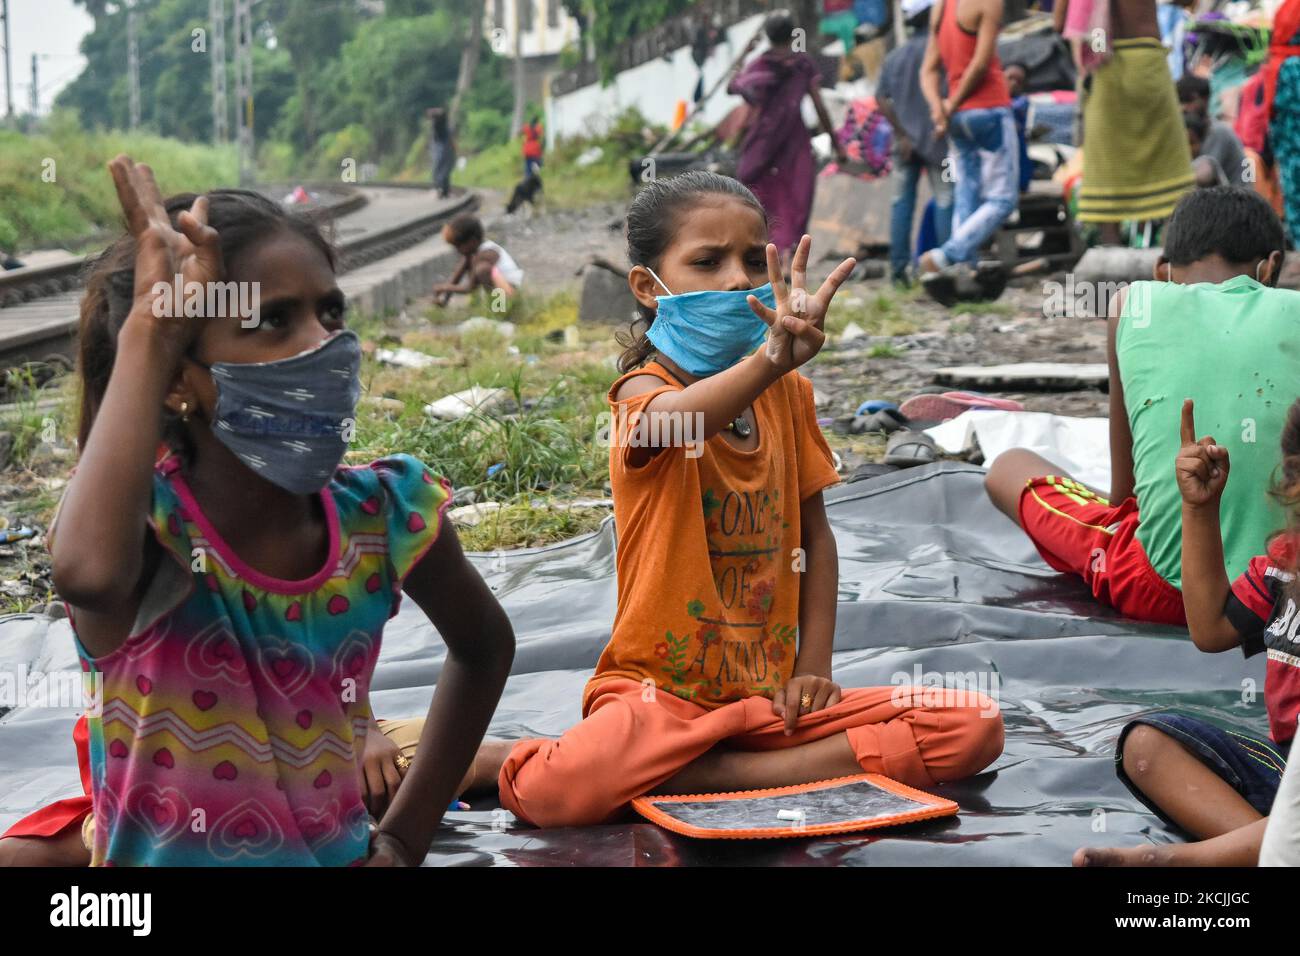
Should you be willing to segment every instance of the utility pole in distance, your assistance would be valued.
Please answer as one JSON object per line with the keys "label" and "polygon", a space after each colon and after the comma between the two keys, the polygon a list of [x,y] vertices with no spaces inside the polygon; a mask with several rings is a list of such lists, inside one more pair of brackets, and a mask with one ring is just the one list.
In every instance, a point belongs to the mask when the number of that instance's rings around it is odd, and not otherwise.
{"label": "utility pole in distance", "polygon": [[218,144],[224,144],[228,139],[226,70],[224,42],[224,0],[209,0],[209,13],[211,40],[209,47],[209,55],[212,59],[211,68],[213,128],[214,142]]}
{"label": "utility pole in distance", "polygon": [[10,26],[8,6],[8,0],[0,0],[0,20],[3,20],[3,43],[5,82],[7,109],[7,119],[11,124],[14,117],[12,76],[11,68]]}
{"label": "utility pole in distance", "polygon": [[128,54],[130,130],[136,130],[140,124],[140,101],[138,45],[136,13],[133,1],[127,9],[128,43]]}
{"label": "utility pole in distance", "polygon": [[33,53],[31,57],[31,78],[30,101],[30,113],[34,123],[39,110],[38,56],[38,54]]}
{"label": "utility pole in distance", "polygon": [[240,183],[245,186],[251,185],[255,178],[253,114],[253,85],[251,0],[234,0],[236,111],[236,122]]}

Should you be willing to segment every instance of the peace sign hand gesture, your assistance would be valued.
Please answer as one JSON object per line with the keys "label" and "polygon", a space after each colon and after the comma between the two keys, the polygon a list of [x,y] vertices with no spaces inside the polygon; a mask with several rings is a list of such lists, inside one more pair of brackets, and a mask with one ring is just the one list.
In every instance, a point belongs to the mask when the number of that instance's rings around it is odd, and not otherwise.
{"label": "peace sign hand gesture", "polygon": [[1216,444],[1212,435],[1196,440],[1195,433],[1193,400],[1187,398],[1182,406],[1181,423],[1181,446],[1175,464],[1177,483],[1184,502],[1194,507],[1217,506],[1227,481],[1230,466],[1228,449]]}
{"label": "peace sign hand gesture", "polygon": [[[151,168],[144,164],[136,164],[127,155],[119,155],[108,164],[129,231],[136,241],[132,320],[151,323],[178,355],[192,342],[199,329],[199,324],[174,315],[173,284],[177,275],[186,283],[204,284],[221,280],[224,269],[217,231],[207,224],[208,202],[205,196],[198,197],[188,211],[180,213],[176,228],[171,224]],[[159,283],[167,285],[167,293],[154,292]],[[168,302],[157,301],[164,294]]]}
{"label": "peace sign hand gesture", "polygon": [[764,354],[781,375],[804,364],[817,354],[825,342],[824,323],[826,314],[833,297],[856,265],[856,259],[848,258],[833,270],[815,294],[810,296],[806,289],[806,275],[812,237],[804,234],[797,248],[792,265],[792,287],[787,287],[781,268],[776,245],[769,243],[766,250],[769,276],[775,295],[775,309],[770,309],[751,294],[747,300],[751,308],[769,327],[769,337]]}

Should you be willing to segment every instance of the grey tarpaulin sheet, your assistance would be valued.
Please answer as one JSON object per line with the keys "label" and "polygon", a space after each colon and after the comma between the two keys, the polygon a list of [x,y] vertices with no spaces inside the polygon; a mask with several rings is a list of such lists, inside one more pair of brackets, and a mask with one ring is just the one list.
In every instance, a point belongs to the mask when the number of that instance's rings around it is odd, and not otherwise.
{"label": "grey tarpaulin sheet", "polygon": [[[817,839],[748,842],[698,841],[668,833],[637,817],[598,827],[544,831],[525,827],[481,799],[470,811],[449,814],[428,862],[467,865],[641,865],[740,864],[1065,865],[1078,845],[1129,845],[1178,839],[1132,797],[1114,775],[1112,755],[1118,731],[1132,714],[1175,705],[1253,733],[1265,734],[1262,656],[1247,663],[1239,654],[1203,655],[1181,631],[1127,622],[1091,601],[1081,582],[1050,571],[1015,525],[990,506],[983,489],[983,472],[970,466],[942,463],[836,488],[826,495],[841,558],[834,678],[844,686],[888,685],[932,673],[996,673],[1007,732],[1005,752],[987,773],[935,791],[961,804],[958,817],[895,830]],[[613,521],[597,532],[550,548],[474,558],[510,614],[519,641],[515,665],[490,732],[505,737],[557,735],[578,718],[580,692],[609,633],[615,598]],[[81,792],[70,736],[74,712],[28,708],[0,718],[0,829],[43,803]],[[372,700],[380,717],[405,717],[425,712],[445,649],[419,610],[409,600],[387,629]],[[0,622],[0,661],[23,661],[32,671],[76,667],[67,622],[17,614]],[[1242,690],[1248,680],[1261,691],[1250,702]]]}

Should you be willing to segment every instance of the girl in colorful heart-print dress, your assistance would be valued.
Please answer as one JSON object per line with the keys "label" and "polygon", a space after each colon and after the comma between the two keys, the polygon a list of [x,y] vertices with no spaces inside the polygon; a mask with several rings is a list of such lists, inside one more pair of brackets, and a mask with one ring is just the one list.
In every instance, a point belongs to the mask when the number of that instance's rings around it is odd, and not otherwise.
{"label": "girl in colorful heart-print dress", "polygon": [[[83,667],[98,681],[103,712],[88,719],[88,786],[93,804],[92,865],[292,865],[417,864],[424,858],[444,809],[460,788],[499,697],[513,655],[514,637],[504,612],[464,556],[444,512],[450,487],[409,455],[341,468],[358,395],[359,342],[345,327],[332,251],[316,228],[254,193],[232,190],[162,200],[149,168],[121,156],[109,164],[131,233],[101,256],[83,299],[79,346],[83,394],[79,461],[49,535],[55,585],[68,606]],[[385,623],[397,610],[403,590],[426,612],[447,644],[447,656],[413,761],[376,733],[368,693]],[[85,863],[76,810],[59,814],[56,804],[42,826],[16,826],[0,844],[10,861]],[[189,294],[224,282],[238,292],[205,317],[213,300]],[[170,452],[155,465],[160,443]]]}

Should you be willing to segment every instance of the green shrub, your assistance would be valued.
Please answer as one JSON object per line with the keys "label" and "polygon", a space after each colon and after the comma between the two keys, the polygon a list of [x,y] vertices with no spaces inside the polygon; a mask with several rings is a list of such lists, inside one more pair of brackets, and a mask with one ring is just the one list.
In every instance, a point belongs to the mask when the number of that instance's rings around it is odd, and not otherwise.
{"label": "green shrub", "polygon": [[510,136],[510,117],[499,111],[491,109],[476,109],[468,112],[458,139],[458,148],[468,153],[475,153],[509,140]]}

